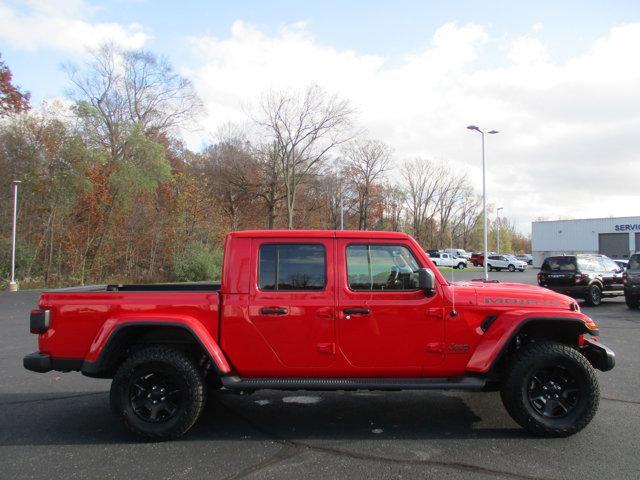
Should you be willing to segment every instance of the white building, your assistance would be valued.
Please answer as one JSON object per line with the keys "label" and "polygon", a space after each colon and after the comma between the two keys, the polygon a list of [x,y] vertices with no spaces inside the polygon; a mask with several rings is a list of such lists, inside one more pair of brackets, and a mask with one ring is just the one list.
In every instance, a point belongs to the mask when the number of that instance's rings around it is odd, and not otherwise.
{"label": "white building", "polygon": [[630,254],[636,251],[640,251],[640,216],[628,217],[548,221],[540,221],[532,222],[532,245],[533,265],[539,268],[546,257],[555,255],[585,253],[601,253],[613,258],[628,258]]}

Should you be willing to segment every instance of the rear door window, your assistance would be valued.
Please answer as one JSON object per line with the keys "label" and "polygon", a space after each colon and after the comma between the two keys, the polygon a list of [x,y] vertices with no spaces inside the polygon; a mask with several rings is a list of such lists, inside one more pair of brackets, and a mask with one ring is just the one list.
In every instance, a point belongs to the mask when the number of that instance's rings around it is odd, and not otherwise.
{"label": "rear door window", "polygon": [[323,290],[326,285],[326,253],[323,245],[315,244],[262,244],[259,251],[259,265],[258,286],[261,291],[314,291]]}
{"label": "rear door window", "polygon": [[628,265],[628,269],[634,269],[632,270],[640,269],[640,254],[635,254],[630,257]]}

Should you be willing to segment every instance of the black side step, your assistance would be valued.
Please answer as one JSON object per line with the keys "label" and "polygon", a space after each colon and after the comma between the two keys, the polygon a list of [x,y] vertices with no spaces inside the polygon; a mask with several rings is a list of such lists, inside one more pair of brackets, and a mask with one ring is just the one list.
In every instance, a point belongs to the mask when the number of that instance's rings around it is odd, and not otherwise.
{"label": "black side step", "polygon": [[290,390],[417,390],[470,390],[475,391],[483,389],[486,383],[484,379],[476,377],[434,378],[278,378],[274,377],[260,378],[248,378],[244,379],[236,376],[226,376],[221,378],[224,387],[235,390],[250,390],[267,389]]}

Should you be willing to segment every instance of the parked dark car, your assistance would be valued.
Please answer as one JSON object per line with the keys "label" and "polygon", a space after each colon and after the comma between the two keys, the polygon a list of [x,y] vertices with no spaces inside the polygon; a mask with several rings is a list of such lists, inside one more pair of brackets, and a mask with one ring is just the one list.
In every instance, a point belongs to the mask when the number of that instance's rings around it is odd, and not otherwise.
{"label": "parked dark car", "polygon": [[624,295],[623,284],[623,269],[609,258],[603,255],[591,254],[579,254],[577,255],[558,256],[546,258],[537,277],[539,285],[574,298],[583,298],[588,305],[595,306],[599,305],[604,297],[612,297]]}
{"label": "parked dark car", "polygon": [[484,257],[483,253],[472,253],[468,260],[468,262],[473,264],[474,267],[482,266],[484,261]]}
{"label": "parked dark car", "polygon": [[623,274],[624,293],[627,306],[631,309],[638,309],[640,306],[640,253],[636,253],[629,258],[627,269]]}

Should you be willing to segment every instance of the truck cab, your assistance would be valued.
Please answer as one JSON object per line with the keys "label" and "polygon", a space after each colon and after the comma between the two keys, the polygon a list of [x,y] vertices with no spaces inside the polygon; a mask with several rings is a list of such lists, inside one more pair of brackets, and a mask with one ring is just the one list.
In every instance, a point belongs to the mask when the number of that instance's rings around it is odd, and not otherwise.
{"label": "truck cab", "polygon": [[501,390],[506,409],[524,427],[536,434],[563,436],[581,430],[595,414],[599,392],[593,368],[608,371],[615,365],[615,355],[597,340],[597,326],[569,297],[535,286],[480,281],[448,283],[416,241],[405,233],[389,232],[327,231],[248,231],[231,233],[226,237],[221,283],[96,286],[45,292],[31,316],[31,332],[38,335],[38,351],[25,357],[25,368],[37,372],[78,370],[91,377],[112,378],[111,408],[132,432],[147,439],[162,440],[181,436],[195,423],[204,407],[209,385],[228,393],[249,393],[261,389],[304,390],[399,390],[406,389]]}

